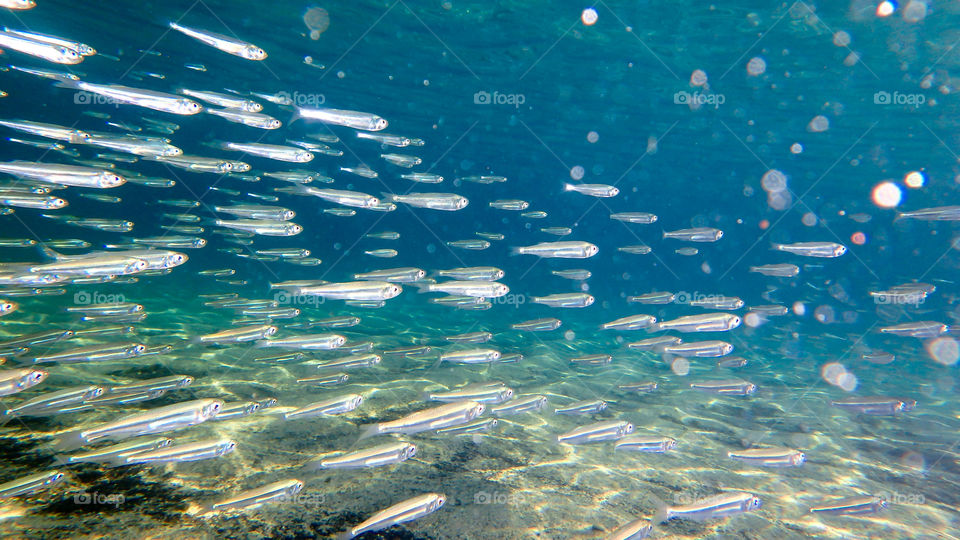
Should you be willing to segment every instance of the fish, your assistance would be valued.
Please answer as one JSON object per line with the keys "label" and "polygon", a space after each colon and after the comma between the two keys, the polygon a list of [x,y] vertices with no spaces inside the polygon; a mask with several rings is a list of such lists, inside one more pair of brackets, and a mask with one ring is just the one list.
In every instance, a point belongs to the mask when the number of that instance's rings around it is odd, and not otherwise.
{"label": "fish", "polygon": [[446,503],[446,496],[438,493],[429,493],[405,500],[375,514],[366,520],[348,530],[339,537],[339,540],[350,539],[366,532],[383,530],[398,524],[421,518],[441,508]]}
{"label": "fish", "polygon": [[316,120],[328,124],[342,126],[365,131],[382,131],[389,125],[387,120],[375,114],[356,111],[326,108],[311,108],[297,107],[296,118],[301,118],[311,120]]}
{"label": "fish", "polygon": [[697,521],[704,521],[712,519],[722,519],[734,515],[752,511],[762,507],[762,500],[751,493],[738,491],[725,493],[699,500],[691,504],[679,506],[672,506],[660,505],[653,521],[659,523],[675,518],[686,519]]}
{"label": "fish", "polygon": [[210,505],[209,512],[236,510],[255,510],[267,504],[289,500],[301,492],[304,486],[302,481],[295,479],[288,479],[275,482],[256,488],[242,492],[238,494]]}
{"label": "fish", "polygon": [[6,483],[0,484],[0,499],[6,499],[35,493],[39,491],[45,490],[61,482],[66,476],[58,470],[54,470],[33,474],[12,480]]}
{"label": "fish", "polygon": [[850,497],[829,501],[810,508],[810,512],[814,514],[833,515],[865,515],[877,513],[887,508],[888,504],[883,498],[874,496],[867,495]]}
{"label": "fish", "polygon": [[135,453],[124,458],[121,464],[125,465],[136,464],[153,464],[189,462],[217,458],[232,453],[236,447],[237,443],[229,439],[209,439],[192,443],[174,444],[153,450],[148,450]]}
{"label": "fish", "polygon": [[0,396],[6,396],[18,393],[39,384],[45,380],[49,374],[47,370],[31,368],[15,368],[17,369],[0,370]]}
{"label": "fish", "polygon": [[707,227],[697,227],[697,228],[674,230],[676,231],[663,231],[663,239],[674,239],[692,242],[710,243],[719,241],[723,236],[723,231],[719,229]]}
{"label": "fish", "polygon": [[65,46],[41,41],[8,31],[0,31],[0,47],[15,51],[58,64],[73,65],[81,63],[84,57],[76,50]]}
{"label": "fish", "polygon": [[677,441],[671,437],[634,435],[634,436],[623,438],[616,442],[614,449],[617,450],[642,452],[651,453],[664,453],[676,449],[678,445]]}
{"label": "fish", "polygon": [[169,27],[174,30],[212,47],[232,55],[240,57],[248,60],[261,61],[267,57],[267,53],[261,48],[249,43],[234,38],[200,29],[192,28],[183,26],[175,22],[170,22]]}
{"label": "fish", "polygon": [[417,452],[416,445],[406,442],[398,441],[379,445],[360,450],[330,455],[319,456],[305,463],[303,467],[307,470],[328,469],[356,469],[377,467],[401,463],[415,456]]}
{"label": "fish", "polygon": [[380,434],[397,433],[409,435],[464,424],[473,420],[482,414],[487,409],[484,404],[474,401],[458,401],[419,411],[396,420],[377,423],[366,427],[361,435],[361,439]]}
{"label": "fish", "polygon": [[589,258],[595,255],[599,252],[599,248],[595,245],[587,242],[577,241],[564,241],[560,242],[546,242],[530,246],[526,246],[513,248],[511,253],[517,255],[534,255],[544,258],[573,258],[582,259]]}
{"label": "fish", "polygon": [[806,459],[804,453],[798,450],[787,448],[756,448],[729,452],[727,457],[753,465],[767,467],[798,467],[804,464]]}
{"label": "fish", "polygon": [[847,249],[844,245],[832,242],[800,242],[791,244],[773,244],[772,249],[791,253],[797,255],[809,257],[824,258],[834,258],[839,257],[846,253]]}
{"label": "fish", "polygon": [[571,191],[590,196],[601,198],[607,198],[614,197],[620,193],[619,189],[614,186],[603,184],[576,184],[564,183],[564,191],[570,192]]}
{"label": "fish", "polygon": [[363,403],[363,396],[356,394],[348,394],[348,395],[332,398],[304,406],[288,412],[284,414],[284,419],[287,420],[309,418],[320,416],[328,416],[342,414],[355,410]]}
{"label": "fish", "polygon": [[541,297],[533,296],[530,302],[546,305],[551,307],[572,308],[580,308],[587,307],[593,304],[595,300],[593,296],[585,293],[563,293],[559,294],[554,294]]}
{"label": "fish", "polygon": [[557,442],[569,444],[580,444],[598,442],[621,439],[634,431],[634,427],[632,423],[624,421],[602,421],[583,426],[558,436]]}
{"label": "fish", "polygon": [[756,392],[758,388],[755,384],[742,380],[733,379],[729,380],[722,380],[706,381],[698,383],[690,383],[690,388],[708,393],[713,393],[723,395],[750,395]]}

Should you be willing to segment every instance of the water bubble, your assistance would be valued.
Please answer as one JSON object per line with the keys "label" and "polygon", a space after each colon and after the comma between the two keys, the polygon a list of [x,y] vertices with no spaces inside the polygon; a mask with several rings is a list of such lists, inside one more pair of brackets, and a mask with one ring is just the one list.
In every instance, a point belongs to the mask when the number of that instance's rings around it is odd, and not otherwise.
{"label": "water bubble", "polygon": [[925,1],[921,0],[910,0],[905,7],[903,11],[903,19],[908,22],[913,23],[919,22],[925,18],[927,13],[927,5]]}
{"label": "water bubble", "polygon": [[690,368],[690,362],[685,358],[681,357],[677,357],[670,363],[672,371],[677,375],[681,376],[685,376],[689,374]]}
{"label": "water bubble", "polygon": [[793,143],[790,148],[790,152],[794,154],[799,154],[803,152],[803,146],[799,143]]}
{"label": "water bubble", "polygon": [[649,136],[647,142],[647,147],[646,152],[649,154],[655,154],[658,149],[658,139],[653,136]]}
{"label": "water bubble", "polygon": [[591,26],[597,22],[598,18],[598,14],[595,9],[591,8],[587,8],[583,10],[581,16],[581,20],[585,26]]}
{"label": "water bubble", "polygon": [[954,339],[950,337],[941,337],[928,341],[925,345],[926,350],[931,359],[941,364],[950,366],[956,364],[960,356],[960,344]]}
{"label": "water bubble", "polygon": [[585,169],[581,166],[577,165],[572,168],[570,172],[570,177],[575,180],[580,180],[584,177],[585,173]]}
{"label": "water bubble", "polygon": [[813,227],[817,224],[818,220],[817,216],[813,212],[808,212],[803,215],[801,220],[804,225],[809,227]]}
{"label": "water bubble", "polygon": [[837,31],[833,36],[833,45],[840,47],[844,47],[848,46],[851,42],[851,36],[845,31]]}
{"label": "water bubble", "polygon": [[831,306],[827,305],[819,306],[814,310],[814,318],[819,322],[825,324],[829,324],[835,322],[835,311]]}
{"label": "water bubble", "polygon": [[885,0],[877,6],[876,13],[877,17],[886,17],[892,14],[896,11],[896,3],[890,0]]}
{"label": "water bubble", "polygon": [[346,75],[344,71],[338,71],[337,73],[337,77],[340,79],[344,79]]}
{"label": "water bubble", "polygon": [[316,6],[312,6],[303,14],[303,21],[310,31],[310,38],[313,40],[318,40],[320,36],[329,26],[329,14],[325,9]]}
{"label": "water bubble", "polygon": [[865,244],[867,239],[865,234],[859,231],[851,234],[851,242],[857,245],[861,245]]}
{"label": "water bubble", "polygon": [[792,204],[792,196],[789,191],[783,191],[779,192],[772,192],[768,194],[768,206],[775,210],[781,211],[786,209]]}
{"label": "water bubble", "polygon": [[911,171],[904,177],[904,182],[908,187],[916,189],[922,187],[925,183],[925,175],[921,172],[915,171]]}
{"label": "water bubble", "polygon": [[431,243],[426,246],[426,251],[431,254],[435,253],[436,251],[436,247],[435,245]]}
{"label": "water bubble", "polygon": [[564,338],[568,341],[572,341],[574,340],[576,336],[574,331],[572,330],[567,330],[564,334]]}
{"label": "water bubble", "polygon": [[882,208],[894,208],[898,206],[902,199],[902,191],[900,187],[891,181],[885,181],[878,184],[873,188],[871,196],[873,203]]}
{"label": "water bubble", "polygon": [[588,142],[592,143],[596,143],[597,142],[599,138],[599,134],[595,131],[591,131],[587,134],[587,138]]}
{"label": "water bubble", "polygon": [[829,128],[829,119],[822,115],[817,115],[810,121],[807,127],[808,131],[816,133],[827,131]]}
{"label": "water bubble", "polygon": [[761,184],[764,190],[768,192],[779,192],[784,191],[787,187],[787,178],[784,173],[776,169],[771,169],[764,174],[761,180]]}
{"label": "water bubble", "polygon": [[766,63],[764,59],[760,57],[754,57],[749,60],[746,67],[747,71],[750,76],[756,76],[760,75],[764,73],[766,69]]}
{"label": "water bubble", "polygon": [[707,84],[708,79],[707,75],[704,70],[697,69],[691,74],[690,81],[690,86],[703,86]]}
{"label": "water bubble", "polygon": [[760,326],[764,323],[764,319],[758,313],[754,312],[749,312],[743,317],[743,321],[748,327],[755,328]]}
{"label": "water bubble", "polygon": [[793,304],[792,309],[795,315],[800,316],[804,316],[806,312],[806,305],[799,301]]}

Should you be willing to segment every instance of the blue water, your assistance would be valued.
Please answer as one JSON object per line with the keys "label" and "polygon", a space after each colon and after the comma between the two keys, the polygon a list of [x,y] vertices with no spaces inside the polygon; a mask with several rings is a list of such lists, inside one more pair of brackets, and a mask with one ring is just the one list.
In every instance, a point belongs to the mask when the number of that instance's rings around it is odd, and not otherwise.
{"label": "blue water", "polygon": [[[54,468],[67,474],[56,486],[4,502],[0,534],[11,537],[330,537],[397,502],[428,492],[445,493],[448,503],[429,515],[368,538],[601,538],[633,519],[654,517],[659,500],[677,507],[721,492],[746,491],[762,499],[762,508],[720,520],[654,522],[654,538],[953,538],[957,533],[957,406],[953,331],[933,339],[891,336],[878,329],[912,321],[955,322],[955,225],[895,218],[896,212],[955,204],[960,142],[954,134],[957,6],[907,1],[880,17],[877,3],[600,2],[594,24],[584,24],[584,4],[568,2],[156,2],[77,3],[40,0],[30,11],[0,10],[1,24],[90,44],[100,53],[68,67],[5,50],[2,64],[67,71],[86,81],[174,93],[181,88],[291,95],[298,104],[376,113],[390,122],[384,133],[422,138],[424,147],[391,148],[358,138],[353,129],[293,118],[293,108],[260,101],[284,126],[268,132],[207,115],[178,116],[127,105],[77,103],[75,91],[12,69],[0,75],[0,117],[118,133],[107,121],[156,137],[145,117],[179,125],[169,139],[186,154],[243,160],[252,172],[306,170],[334,178],[330,187],[367,193],[446,192],[465,196],[471,203],[455,213],[398,205],[392,213],[360,209],[350,218],[322,212],[334,204],[272,191],[291,184],[268,178],[249,184],[231,174],[193,173],[144,159],[115,165],[118,173],[176,180],[169,190],[129,183],[111,190],[56,190],[70,206],[48,211],[20,208],[0,219],[3,239],[82,239],[93,245],[73,255],[144,237],[167,236],[163,212],[199,215],[207,244],[166,275],[139,276],[135,283],[60,284],[41,295],[3,288],[20,309],[0,319],[0,341],[44,330],[98,328],[127,322],[83,322],[63,309],[98,299],[140,303],[148,316],[127,335],[94,336],[38,346],[6,362],[11,369],[49,352],[121,341],[173,347],[167,354],[102,363],[51,364],[44,384],[3,399],[5,406],[51,391],[84,384],[109,385],[174,374],[194,376],[191,386],[140,404],[13,421],[4,425],[0,483]],[[350,344],[371,341],[375,352],[421,344],[434,348],[425,358],[385,358],[378,367],[353,371],[346,385],[312,390],[295,379],[317,374],[307,361],[337,359],[336,352],[308,353],[302,361],[279,365],[257,361],[271,352],[247,344],[199,346],[194,338],[238,325],[239,313],[206,305],[201,295],[232,294],[248,299],[278,299],[270,284],[289,280],[351,281],[355,273],[406,266],[432,271],[463,266],[497,266],[511,292],[486,310],[460,310],[432,303],[412,285],[378,309],[298,299],[299,318],[275,320],[278,339],[308,332],[285,325],[337,316],[360,316],[360,325],[337,330]],[[288,422],[269,408],[245,418],[196,426],[168,434],[179,443],[219,437],[235,439],[238,450],[221,458],[163,466],[66,465],[51,448],[56,433],[99,424],[133,412],[204,397],[233,402],[277,398],[279,407],[294,407],[351,392],[365,396],[360,409],[339,417]],[[355,471],[302,472],[301,465],[319,453],[357,449],[362,427],[424,409],[423,392],[499,380],[519,394],[548,396],[545,411],[502,419],[495,431],[475,436],[413,435],[418,457],[400,465]],[[678,302],[658,306],[629,303],[626,297],[667,290],[682,297],[738,296],[744,324],[729,332],[681,335],[685,341],[727,340],[749,364],[737,369],[717,368],[715,358],[678,359],[625,346],[658,333],[601,331],[599,324],[642,312],[664,320],[707,311]],[[245,247],[216,232],[214,205],[277,204],[294,210],[304,233],[286,238],[257,236]],[[674,437],[679,448],[664,455],[614,452],[612,442],[560,446],[555,436],[600,419],[631,421],[639,434]],[[337,136],[342,154],[294,165],[222,149],[219,141],[287,144],[316,133]],[[485,366],[435,365],[438,353],[458,349],[443,337],[480,330],[494,334],[487,347],[523,355],[521,362]],[[203,505],[288,477],[305,482],[300,498],[244,512],[201,515]],[[268,51],[262,63],[230,56],[168,29],[168,21],[237,37]],[[802,468],[757,468],[727,458],[729,450],[781,445],[805,452]],[[597,256],[579,261],[510,255],[512,247],[561,240],[588,241],[600,247]],[[917,399],[916,409],[893,416],[857,415],[830,404],[855,395]],[[808,510],[834,498],[882,495],[889,504],[882,512],[854,517],[813,515]],[[3,128],[3,159],[73,164],[70,156],[5,140],[42,139]],[[918,306],[883,303],[868,293],[915,281],[936,286]],[[772,243],[840,242],[848,252],[831,260],[772,251]],[[690,382],[744,378],[760,387],[752,396],[716,396],[693,391]],[[305,248],[322,261],[317,267],[236,257],[269,248]],[[133,220],[130,234],[82,229],[40,214]],[[535,305],[533,296],[588,292],[596,302],[583,310]],[[711,226],[725,233],[715,244],[663,239],[663,231]],[[606,411],[584,417],[555,416],[552,409],[590,398],[607,400]],[[788,177],[786,204],[770,203],[760,178],[774,168]],[[564,190],[565,182],[616,185],[619,196],[599,199]],[[37,264],[46,260],[37,248],[1,247],[0,262]],[[505,235],[482,252],[450,248],[445,242],[475,238],[478,231]],[[487,205],[496,199],[521,199],[548,217],[536,220]],[[545,316],[564,321],[557,331],[524,334],[510,325]],[[750,266],[796,263],[800,276],[780,279],[749,272]],[[303,15],[312,6],[327,10],[330,26],[312,40]],[[829,363],[842,364],[856,382],[841,388],[821,371]],[[419,156],[423,163],[409,170],[384,162],[382,152]],[[788,307],[788,315],[762,320],[748,316],[752,305]],[[574,356],[612,354],[608,367],[571,366]],[[656,224],[612,221],[610,213],[656,213]],[[442,184],[416,184],[399,177],[412,171],[442,174]],[[901,199],[883,208],[871,195],[885,181]],[[617,385],[657,381],[657,392],[631,395]],[[504,175],[508,182],[485,185],[457,180],[472,175]],[[586,282],[561,279],[550,270],[590,269]],[[119,504],[81,504],[77,493],[99,493]],[[380,173],[372,180],[340,171],[361,163]],[[867,362],[862,355],[884,351],[897,357],[889,365]],[[67,143],[88,161],[106,149]],[[174,209],[159,200],[200,200],[197,209]],[[78,196],[95,192],[123,198],[111,205]],[[648,255],[627,254],[616,248],[641,244],[652,247]],[[237,274],[220,280],[199,271],[232,268]],[[400,252],[388,260],[363,254],[383,247]],[[364,238],[381,230],[401,233],[397,241]],[[541,227],[571,227],[563,239],[540,232]],[[275,204],[245,195],[277,195]]]}

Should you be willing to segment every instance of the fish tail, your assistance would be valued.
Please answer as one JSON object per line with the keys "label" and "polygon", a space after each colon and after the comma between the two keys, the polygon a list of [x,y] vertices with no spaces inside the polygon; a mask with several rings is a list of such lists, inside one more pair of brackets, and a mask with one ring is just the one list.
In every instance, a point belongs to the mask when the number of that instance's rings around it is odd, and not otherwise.
{"label": "fish tail", "polygon": [[901,220],[906,218],[905,214],[901,212],[897,212],[895,217],[893,221],[895,223]]}
{"label": "fish tail", "polygon": [[648,497],[656,508],[656,510],[652,519],[652,523],[658,524],[668,520],[673,516],[671,516],[669,507],[665,502],[654,495],[648,493]]}
{"label": "fish tail", "polygon": [[57,452],[62,452],[74,450],[80,448],[89,442],[84,438],[81,430],[73,430],[59,435],[53,442],[53,449]]}
{"label": "fish tail", "polygon": [[288,126],[292,125],[292,123],[302,118],[303,118],[299,108],[295,107],[294,106],[294,111],[291,116],[287,123]]}
{"label": "fish tail", "polygon": [[782,244],[772,243],[771,245],[771,249],[774,250],[782,250]]}
{"label": "fish tail", "polygon": [[337,534],[336,540],[350,540],[355,537],[351,530],[347,530],[338,535]]}
{"label": "fish tail", "polygon": [[38,243],[38,249],[42,252],[44,256],[54,260],[60,260],[64,257],[59,253],[41,243]]}
{"label": "fish tail", "polygon": [[364,428],[358,440],[358,441],[363,440],[376,435],[380,434],[380,424],[373,424]]}
{"label": "fish tail", "polygon": [[514,256],[520,255],[524,254],[523,247],[517,246],[512,246],[514,247],[510,247],[510,250],[509,255]]}
{"label": "fish tail", "polygon": [[564,183],[564,189],[562,189],[566,192],[571,191],[575,188],[574,187],[572,184],[568,183]]}

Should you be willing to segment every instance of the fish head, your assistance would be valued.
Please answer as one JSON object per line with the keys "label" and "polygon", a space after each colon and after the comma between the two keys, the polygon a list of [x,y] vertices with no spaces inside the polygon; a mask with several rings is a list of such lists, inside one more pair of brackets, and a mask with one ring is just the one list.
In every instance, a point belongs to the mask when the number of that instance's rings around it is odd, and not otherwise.
{"label": "fish head", "polygon": [[675,439],[669,438],[666,442],[664,446],[667,450],[672,450],[677,448],[678,447],[678,443]]}
{"label": "fish head", "polygon": [[494,280],[502,279],[501,278],[505,275],[504,271],[500,269],[496,269],[492,274]]}
{"label": "fish head", "polygon": [[141,354],[146,350],[146,346],[142,344],[137,344],[127,348],[125,352],[129,356],[137,356]]}
{"label": "fish head", "polygon": [[264,110],[261,104],[256,102],[250,101],[245,101],[242,106],[242,110],[255,113]]}
{"label": "fish head", "polygon": [[276,334],[278,330],[276,326],[270,326],[265,330],[264,335],[266,337],[272,336]]}
{"label": "fish head", "polygon": [[757,385],[756,385],[752,383],[748,383],[745,387],[745,394],[754,394],[757,390],[758,389]]}
{"label": "fish head", "polygon": [[419,268],[415,275],[415,280],[419,280],[424,278],[426,276],[426,272]]}
{"label": "fish head", "polygon": [[293,224],[289,229],[291,235],[295,235],[300,233],[304,230],[302,226],[298,224]]}
{"label": "fish head", "polygon": [[50,209],[57,209],[62,208],[68,205],[68,203],[65,199],[59,198],[55,198],[48,201],[47,207]]}
{"label": "fish head", "polygon": [[762,507],[762,501],[759,497],[751,496],[747,501],[745,505],[745,510],[749,511],[750,510],[758,509]]}
{"label": "fish head", "polygon": [[259,403],[261,409],[265,409],[274,406],[279,402],[276,398],[268,398],[263,400]]}
{"label": "fish head", "polygon": [[88,143],[91,138],[91,135],[83,131],[79,130],[70,131],[69,139],[72,144],[81,144]]}
{"label": "fish head", "polygon": [[298,494],[304,487],[304,483],[300,481],[295,481],[286,491],[286,495],[290,496]]}
{"label": "fish head", "polygon": [[262,48],[252,45],[248,45],[241,49],[240,54],[243,58],[250,60],[262,60],[266,58],[267,54]]}
{"label": "fish head", "polygon": [[223,405],[223,401],[219,400],[214,400],[204,406],[203,406],[200,412],[201,417],[207,419],[212,417],[219,413]]}
{"label": "fish head", "polygon": [[290,210],[284,210],[281,215],[282,216],[282,220],[286,221],[294,218],[296,214],[294,211]]}
{"label": "fish head", "polygon": [[351,401],[351,405],[355,408],[360,406],[364,400],[363,396],[359,395],[356,395]]}
{"label": "fish head", "polygon": [[[167,268],[179,266],[183,264],[188,260],[188,256],[182,253],[175,252],[166,257],[165,263]],[[197,239],[204,242],[205,245],[205,240],[201,239]],[[198,242],[194,242],[195,244]]]}
{"label": "fish head", "polygon": [[276,119],[272,119],[268,121],[265,125],[267,129],[277,129],[281,127],[282,123],[282,122]]}
{"label": "fish head", "polygon": [[77,64],[81,62],[83,58],[76,50],[65,47],[57,47],[56,59],[55,62],[63,64]]}
{"label": "fish head", "polygon": [[119,186],[127,182],[124,178],[116,174],[104,171],[97,176],[97,186],[101,188],[110,188]]}
{"label": "fish head", "polygon": [[346,341],[346,337],[342,336],[339,335],[335,337],[334,342],[337,346],[342,346]]}
{"label": "fish head", "polygon": [[724,343],[721,347],[720,351],[725,355],[731,353],[733,350],[733,345],[729,343]]}
{"label": "fish head", "polygon": [[633,424],[628,422],[622,429],[622,433],[626,435],[634,432],[634,426]]}
{"label": "fish head", "polygon": [[257,411],[261,408],[260,404],[256,402],[254,402],[249,405],[245,410],[246,415],[247,414],[251,414]]}
{"label": "fish head", "polygon": [[374,117],[369,128],[374,131],[380,131],[384,129],[388,126],[388,122],[386,119],[379,117]]}
{"label": "fish head", "polygon": [[16,307],[16,306],[17,305],[12,302],[6,301],[8,302],[4,302],[0,303],[0,313],[5,313],[13,311]]}
{"label": "fish head", "polygon": [[174,107],[176,114],[187,115],[191,115],[199,113],[203,110],[203,106],[192,100],[186,98],[177,100]]}
{"label": "fish head", "polygon": [[314,159],[314,154],[306,150],[302,150],[295,152],[294,157],[295,161],[298,162],[303,163],[311,161]]}
{"label": "fish head", "polygon": [[293,312],[294,314],[294,316],[298,316],[301,314],[301,310],[297,308],[294,308]]}
{"label": "fish head", "polygon": [[511,399],[514,395],[514,390],[508,388],[506,389],[500,393],[500,395],[503,401],[505,401]]}
{"label": "fish head", "polygon": [[402,288],[398,285],[392,284],[386,287],[384,298],[388,299],[397,297],[402,291]]}
{"label": "fish head", "polygon": [[373,365],[378,365],[382,362],[382,357],[379,355],[373,355],[373,356],[370,360],[370,364]]}
{"label": "fish head", "polygon": [[60,472],[56,472],[47,478],[44,482],[45,485],[51,485],[56,483],[60,481],[64,478],[64,474]]}
{"label": "fish head", "polygon": [[464,197],[458,197],[458,198],[455,205],[457,209],[461,209],[466,207],[469,203],[468,199]]}
{"label": "fish head", "polygon": [[742,319],[738,316],[732,316],[730,319],[730,329],[735,328],[740,326],[742,322]]}
{"label": "fish head", "polygon": [[846,247],[842,245],[838,245],[833,251],[834,256],[838,257],[846,253],[847,249]]}
{"label": "fish head", "polygon": [[797,452],[791,459],[791,463],[795,466],[799,466],[805,463],[805,454],[802,452]]}
{"label": "fish head", "polygon": [[474,408],[472,411],[473,413],[470,417],[471,419],[477,417],[481,415],[485,412],[486,408],[486,406],[482,403],[478,403]]}
{"label": "fish head", "polygon": [[218,454],[223,455],[227,454],[233,451],[236,447],[236,442],[232,440],[224,442],[219,450]]}
{"label": "fish head", "polygon": [[406,443],[400,453],[400,459],[405,460],[415,456],[417,452],[417,448],[414,444]]}
{"label": "fish head", "polygon": [[164,148],[163,152],[161,154],[162,156],[173,157],[179,156],[183,154],[183,151],[180,147],[169,146]]}
{"label": "fish head", "polygon": [[[195,248],[200,248],[204,247],[207,243],[206,239],[200,238],[195,239],[192,244]],[[184,259],[184,263],[186,260],[186,255],[183,255]]]}
{"label": "fish head", "polygon": [[715,239],[718,240],[722,238],[724,233],[723,232],[722,230],[717,230],[715,234]]}
{"label": "fish head", "polygon": [[49,372],[45,370],[33,370],[26,376],[23,382],[25,383],[26,387],[30,387],[40,383],[49,375]]}
{"label": "fish head", "polygon": [[506,285],[500,284],[495,287],[495,292],[494,297],[500,297],[506,295],[509,291],[509,289]]}
{"label": "fish head", "polygon": [[620,190],[616,187],[612,187],[610,191],[609,192],[610,196],[615,196],[619,194],[620,192]]}
{"label": "fish head", "polygon": [[592,295],[588,295],[586,299],[585,300],[585,305],[588,306],[593,304],[595,300],[595,299]]}
{"label": "fish head", "polygon": [[494,351],[489,352],[489,356],[493,361],[499,360],[502,356],[502,354],[498,351]]}
{"label": "fish head", "polygon": [[84,400],[95,398],[101,396],[105,392],[104,388],[98,386],[92,388],[84,394]]}
{"label": "fish head", "polygon": [[251,170],[251,166],[244,162],[237,161],[235,162],[231,162],[230,165],[232,169],[231,170],[235,172],[247,172]]}
{"label": "fish head", "polygon": [[430,511],[436,510],[444,505],[446,501],[446,496],[441,494],[437,496],[436,500],[430,505]]}
{"label": "fish head", "polygon": [[591,257],[599,252],[599,250],[598,246],[591,244],[589,244],[585,250],[586,255],[587,257]]}
{"label": "fish head", "polygon": [[185,387],[190,385],[195,379],[191,376],[187,376],[183,377],[178,385],[178,387]]}

